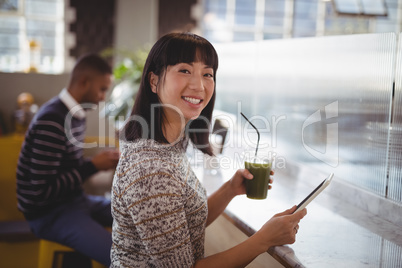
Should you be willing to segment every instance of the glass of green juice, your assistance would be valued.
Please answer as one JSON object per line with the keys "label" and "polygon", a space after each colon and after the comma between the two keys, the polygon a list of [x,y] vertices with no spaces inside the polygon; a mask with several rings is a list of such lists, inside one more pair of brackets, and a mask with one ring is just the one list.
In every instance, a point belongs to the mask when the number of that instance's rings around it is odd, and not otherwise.
{"label": "glass of green juice", "polygon": [[268,154],[266,155],[262,154],[262,152],[256,156],[253,151],[249,151],[244,153],[244,164],[246,169],[249,170],[253,177],[251,180],[247,179],[245,180],[246,192],[248,198],[255,199],[266,199],[267,195],[271,169],[272,165],[272,158]]}

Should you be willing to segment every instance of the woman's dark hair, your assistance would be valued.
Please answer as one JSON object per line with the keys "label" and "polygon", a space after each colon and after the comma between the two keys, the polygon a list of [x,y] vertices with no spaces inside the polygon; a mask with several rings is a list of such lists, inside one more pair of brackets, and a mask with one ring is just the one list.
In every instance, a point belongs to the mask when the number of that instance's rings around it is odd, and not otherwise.
{"label": "woman's dark hair", "polygon": [[[215,83],[215,79],[218,66],[218,56],[212,44],[204,38],[191,33],[170,33],[160,38],[153,46],[147,58],[144,68],[141,81],[131,116],[124,127],[123,132],[127,141],[133,141],[140,138],[151,138],[162,143],[169,143],[163,134],[162,124],[165,117],[163,109],[154,107],[161,107],[158,95],[152,91],[148,76],[151,72],[158,76],[160,82],[165,74],[168,66],[175,65],[179,63],[190,63],[199,61],[212,68],[214,72],[213,78]],[[198,118],[193,120],[186,125],[186,133],[194,145],[203,152],[212,156],[212,149],[209,142],[209,129],[216,96],[214,87],[214,91],[211,99]]]}

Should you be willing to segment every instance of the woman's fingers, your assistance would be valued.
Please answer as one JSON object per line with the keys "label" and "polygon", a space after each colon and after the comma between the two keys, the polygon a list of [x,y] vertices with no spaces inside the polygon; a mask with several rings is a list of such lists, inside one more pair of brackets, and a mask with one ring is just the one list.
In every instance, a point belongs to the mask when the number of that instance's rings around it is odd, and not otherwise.
{"label": "woman's fingers", "polygon": [[247,179],[253,179],[253,175],[251,174],[249,170],[245,169],[239,169],[238,172],[240,172],[241,176],[242,176]]}
{"label": "woman's fingers", "polygon": [[296,209],[296,205],[291,208],[279,213],[275,214],[275,216],[273,217],[282,216],[289,215],[293,213]]}

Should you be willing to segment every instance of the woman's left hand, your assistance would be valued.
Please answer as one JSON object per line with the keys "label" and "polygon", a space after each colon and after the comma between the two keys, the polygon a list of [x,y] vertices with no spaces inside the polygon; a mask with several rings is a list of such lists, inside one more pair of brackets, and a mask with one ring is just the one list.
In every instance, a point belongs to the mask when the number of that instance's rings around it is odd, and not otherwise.
{"label": "woman's left hand", "polygon": [[[253,175],[246,169],[240,169],[236,171],[236,172],[230,180],[229,182],[234,196],[239,195],[246,194],[246,190],[244,181],[247,179],[252,179]],[[273,179],[270,177],[268,188],[268,190],[272,188],[271,184],[273,183]],[[270,175],[274,175],[274,171],[273,173],[272,169]]]}

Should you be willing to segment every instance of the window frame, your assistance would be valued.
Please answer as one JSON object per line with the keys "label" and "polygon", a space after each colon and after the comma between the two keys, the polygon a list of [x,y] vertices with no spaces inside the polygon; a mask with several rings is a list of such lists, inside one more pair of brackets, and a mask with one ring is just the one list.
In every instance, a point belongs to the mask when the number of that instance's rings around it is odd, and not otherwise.
{"label": "window frame", "polygon": [[[30,37],[28,35],[27,25],[29,20],[44,22],[53,22],[55,25],[55,32],[54,36],[55,42],[53,55],[49,58],[48,65],[45,64],[43,55],[40,56],[40,61],[37,72],[41,73],[58,74],[63,73],[65,68],[65,46],[66,48],[65,39],[65,19],[66,7],[64,1],[58,0],[63,8],[60,16],[55,15],[53,16],[49,16],[41,14],[26,14],[26,0],[18,0],[18,6],[17,10],[8,11],[0,10],[0,18],[14,18],[18,23],[18,33],[16,34],[19,41],[17,49],[18,49],[17,56],[17,63],[13,66],[7,67],[7,54],[0,54],[0,60],[4,56],[6,64],[0,64],[0,72],[29,72],[30,65],[29,56],[30,51],[29,46]],[[39,34],[37,40],[42,38]]]}

